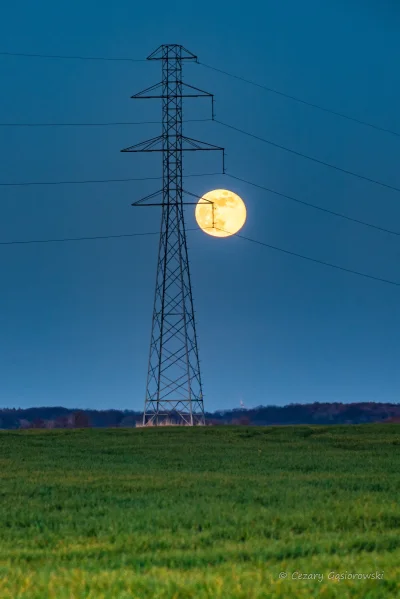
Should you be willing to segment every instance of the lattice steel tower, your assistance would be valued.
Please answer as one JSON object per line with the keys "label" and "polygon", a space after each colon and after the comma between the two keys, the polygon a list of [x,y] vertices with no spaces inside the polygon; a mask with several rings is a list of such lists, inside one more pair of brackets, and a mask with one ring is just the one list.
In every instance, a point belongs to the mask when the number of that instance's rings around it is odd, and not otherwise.
{"label": "lattice steel tower", "polygon": [[[223,148],[185,137],[183,133],[182,101],[184,97],[210,97],[212,102],[212,117],[214,117],[213,95],[182,82],[182,65],[184,60],[197,61],[197,57],[181,46],[173,44],[160,46],[147,60],[162,60],[162,82],[131,97],[137,99],[162,98],[162,135],[125,149],[121,152],[162,152],[163,172],[163,188],[132,204],[134,206],[162,206],[161,225],[147,382],[143,420],[143,424],[161,425],[166,419],[190,425],[204,424],[204,410],[195,321],[186,236],[183,205],[198,203],[182,201],[185,195],[199,197],[182,189],[182,160],[184,151],[219,150],[224,154]],[[156,203],[148,202],[157,196],[161,196],[163,201]]]}

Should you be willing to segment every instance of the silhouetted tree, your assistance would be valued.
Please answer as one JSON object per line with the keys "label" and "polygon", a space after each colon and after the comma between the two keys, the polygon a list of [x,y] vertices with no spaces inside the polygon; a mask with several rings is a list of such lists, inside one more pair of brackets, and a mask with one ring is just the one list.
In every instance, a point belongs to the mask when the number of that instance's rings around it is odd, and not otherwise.
{"label": "silhouetted tree", "polygon": [[55,428],[68,428],[68,417],[66,416],[61,416],[55,419]]}
{"label": "silhouetted tree", "polygon": [[83,411],[78,411],[73,413],[73,426],[76,428],[86,428],[90,426],[89,418],[88,418],[87,414]]}

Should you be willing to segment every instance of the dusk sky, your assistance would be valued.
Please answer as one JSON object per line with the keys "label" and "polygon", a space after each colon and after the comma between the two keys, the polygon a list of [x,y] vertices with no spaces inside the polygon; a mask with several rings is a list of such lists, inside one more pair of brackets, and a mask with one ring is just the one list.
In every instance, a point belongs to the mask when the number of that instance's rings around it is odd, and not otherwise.
{"label": "dusk sky", "polygon": [[[144,59],[163,43],[180,43],[207,64],[302,99],[400,133],[400,6],[393,0],[302,0],[219,2],[69,2],[62,5],[50,1],[26,2],[4,5],[0,25],[2,52]],[[333,401],[399,401],[400,392],[400,288],[322,266],[237,238],[221,239],[189,231],[188,240],[206,411],[246,406]],[[158,247],[157,235],[119,239],[0,246],[0,407],[61,406],[72,408],[143,410]],[[162,79],[160,62],[86,61],[0,55],[2,91],[0,102],[0,123],[37,123],[161,121],[161,101],[135,101],[129,97]],[[271,93],[196,64],[184,65],[184,81],[215,94],[216,118],[254,134],[357,173],[400,187],[400,137],[369,128]],[[216,188],[228,188],[243,197],[249,214],[242,235],[327,262],[400,283],[400,238],[293,203],[223,175],[185,178],[184,188],[199,195]],[[83,127],[0,127],[1,183],[161,177],[161,154],[122,154],[120,150],[161,133],[161,123],[133,126]],[[158,232],[160,208],[136,209],[130,204],[161,187],[160,180],[102,184],[1,187],[0,242]],[[184,134],[225,147],[227,172],[313,204],[400,232],[400,193],[357,179],[273,147],[212,122],[188,122]],[[184,174],[217,173],[222,169],[218,153],[197,153],[184,158]],[[209,118],[207,100],[184,101],[184,118]],[[196,228],[193,205],[186,208],[187,228]]]}

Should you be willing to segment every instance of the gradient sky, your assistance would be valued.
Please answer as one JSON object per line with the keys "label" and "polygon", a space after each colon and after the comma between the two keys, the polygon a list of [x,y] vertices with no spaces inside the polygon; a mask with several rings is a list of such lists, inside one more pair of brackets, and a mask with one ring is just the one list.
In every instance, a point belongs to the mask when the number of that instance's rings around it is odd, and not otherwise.
{"label": "gradient sky", "polygon": [[[334,401],[398,401],[400,390],[400,289],[321,266],[237,238],[216,239],[196,230],[188,236],[206,410],[260,405]],[[181,43],[206,63],[332,109],[400,132],[400,6],[393,0],[302,0],[215,2],[77,2],[25,1],[4,6],[0,23],[1,51],[52,54],[144,58],[163,43]],[[58,405],[77,408],[143,409],[158,241],[155,235],[135,238],[64,243],[0,246],[0,407]],[[160,101],[135,102],[129,96],[160,80],[160,63],[101,62],[0,56],[2,91],[0,98],[0,122],[91,122],[160,120]],[[215,94],[217,118],[299,151],[400,187],[400,139],[274,95],[195,64],[185,67],[184,80]],[[400,282],[400,239],[293,203],[221,175],[186,179],[185,188],[198,195],[222,186],[239,194],[247,204],[248,218],[243,235],[348,268]],[[1,187],[0,241],[9,241],[158,231],[160,209],[134,209],[130,203],[160,188],[158,180],[132,183],[18,187]],[[160,133],[160,124],[151,125],[87,128],[1,128],[1,182],[47,181],[161,176],[161,155],[121,154],[119,150]],[[400,193],[373,185],[287,153],[213,123],[187,123],[185,134],[226,147],[228,172],[347,215],[400,231]],[[198,153],[185,161],[185,173],[213,173],[221,168],[218,154]],[[208,118],[208,104],[201,99],[185,102],[185,118]],[[187,227],[195,227],[194,209],[187,207]]]}

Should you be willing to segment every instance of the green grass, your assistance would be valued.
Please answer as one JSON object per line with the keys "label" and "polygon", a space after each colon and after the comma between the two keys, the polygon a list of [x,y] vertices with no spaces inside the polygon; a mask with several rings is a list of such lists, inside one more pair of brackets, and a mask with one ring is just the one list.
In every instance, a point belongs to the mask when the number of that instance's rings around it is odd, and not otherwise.
{"label": "green grass", "polygon": [[[368,599],[400,598],[400,425],[364,425],[328,427],[227,427],[93,430],[11,431],[0,432],[0,599],[150,599],[309,598]],[[383,580],[328,580],[329,572],[384,573]],[[291,580],[294,572],[324,574],[324,580]],[[281,571],[289,573],[286,580],[278,579]]]}

